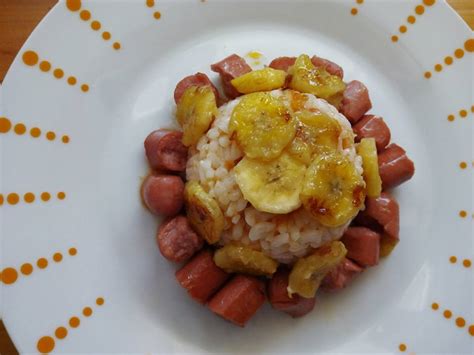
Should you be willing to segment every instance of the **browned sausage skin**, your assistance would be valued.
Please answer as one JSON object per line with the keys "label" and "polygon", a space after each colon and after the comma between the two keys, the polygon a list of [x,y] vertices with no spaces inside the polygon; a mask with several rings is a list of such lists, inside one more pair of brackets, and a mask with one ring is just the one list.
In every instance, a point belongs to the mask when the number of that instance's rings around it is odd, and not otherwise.
{"label": "browned sausage skin", "polygon": [[341,67],[337,64],[331,61],[324,58],[319,57],[315,55],[311,59],[312,62],[314,66],[324,68],[329,74],[338,76],[342,79],[343,79],[344,73],[342,67]]}
{"label": "browned sausage skin", "polygon": [[142,197],[145,204],[150,211],[151,212],[156,215],[161,215],[171,217],[177,215],[183,207],[184,197],[184,184],[181,178],[177,176],[167,175],[149,175],[144,181],[142,185]]}
{"label": "browned sausage skin", "polygon": [[342,105],[340,111],[353,125],[360,120],[364,115],[367,112],[372,108],[372,104],[370,99],[368,90],[362,82],[355,80],[348,83],[345,90],[343,94]]}
{"label": "browned sausage skin", "polygon": [[341,240],[348,250],[347,257],[360,265],[365,267],[374,266],[378,264],[380,252],[380,240],[381,236],[376,232],[364,227],[349,227],[344,234]]}
{"label": "browned sausage skin", "polygon": [[186,217],[182,216],[178,216],[165,222],[159,227],[157,234],[157,244],[162,255],[167,259],[173,262],[182,262],[187,260],[193,256],[198,251],[203,247],[203,239],[196,234],[192,229]]}
{"label": "browned sausage skin", "polygon": [[210,86],[214,93],[216,97],[216,101],[219,103],[221,99],[219,93],[217,89],[206,74],[198,72],[198,73],[188,76],[182,79],[176,86],[174,94],[174,100],[177,105],[181,97],[188,88],[194,86],[200,86],[198,87],[206,86]]}
{"label": "browned sausage skin", "polygon": [[193,299],[202,304],[205,304],[208,300],[225,282],[228,279],[229,275],[215,264],[213,258],[213,253],[209,250],[205,249],[196,255],[185,265],[175,273],[176,278],[182,287],[186,289],[188,293]]}
{"label": "browned sausage skin", "polygon": [[330,271],[324,279],[321,285],[321,288],[326,291],[337,291],[342,289],[346,287],[352,280],[355,276],[363,271],[363,268],[346,258],[337,267]]}
{"label": "browned sausage skin", "polygon": [[376,143],[377,150],[380,152],[389,144],[391,138],[391,134],[390,130],[382,118],[378,116],[370,115],[366,115],[352,127],[354,132],[356,135],[355,140],[359,143],[361,139],[366,138],[374,138]]}
{"label": "browned sausage skin", "polygon": [[251,67],[246,63],[244,59],[236,54],[233,54],[216,63],[211,65],[211,70],[219,74],[220,76],[224,92],[229,99],[233,99],[241,95],[234,87],[231,83],[232,80],[240,76],[252,71]]}
{"label": "browned sausage skin", "polygon": [[381,177],[383,190],[390,189],[395,187],[407,181],[412,178],[415,172],[414,164],[407,156],[405,150],[396,144],[392,143],[378,155],[379,172]]}
{"label": "browned sausage skin", "polygon": [[295,294],[290,298],[287,291],[290,270],[282,268],[276,272],[268,283],[268,298],[273,308],[285,312],[294,318],[303,316],[312,311],[314,308],[316,301],[315,297],[311,298],[304,298],[296,294]]}
{"label": "browned sausage skin", "polygon": [[157,171],[161,171],[184,172],[186,168],[188,150],[182,143],[182,132],[162,129],[159,129],[149,134],[145,140],[144,145],[147,158],[151,168]]}
{"label": "browned sausage skin", "polygon": [[236,275],[209,301],[208,306],[212,311],[227,320],[244,328],[244,326],[265,302],[264,282],[254,277],[243,275]]}

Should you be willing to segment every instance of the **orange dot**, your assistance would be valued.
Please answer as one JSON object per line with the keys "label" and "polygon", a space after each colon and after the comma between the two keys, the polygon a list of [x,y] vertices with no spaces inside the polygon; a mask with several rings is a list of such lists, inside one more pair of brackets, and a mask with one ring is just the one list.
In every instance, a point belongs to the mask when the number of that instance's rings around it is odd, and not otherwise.
{"label": "orange dot", "polygon": [[41,199],[46,202],[50,200],[51,196],[48,192],[43,192],[41,195]]}
{"label": "orange dot", "polygon": [[452,312],[449,310],[445,310],[443,313],[444,317],[448,319],[450,319],[452,316]]}
{"label": "orange dot", "polygon": [[96,303],[97,305],[102,306],[104,303],[104,299],[101,297],[100,297],[96,299]]}
{"label": "orange dot", "polygon": [[51,68],[51,64],[47,61],[41,61],[39,65],[40,70],[44,72],[48,72]]}
{"label": "orange dot", "polygon": [[399,27],[399,31],[402,33],[405,33],[407,31],[407,27],[403,25]]}
{"label": "orange dot", "polygon": [[405,344],[401,344],[399,345],[399,349],[401,352],[405,352],[407,348]]}
{"label": "orange dot", "polygon": [[77,328],[80,324],[80,319],[77,317],[72,317],[69,321],[69,325],[73,328]]}
{"label": "orange dot", "polygon": [[442,65],[440,64],[436,64],[434,68],[435,70],[435,71],[439,72],[442,71]]}
{"label": "orange dot", "polygon": [[61,79],[64,75],[64,71],[62,69],[58,68],[53,71],[53,75],[58,79]]}
{"label": "orange dot", "polygon": [[431,72],[425,72],[424,76],[426,76],[424,77],[428,79],[431,78],[432,75]]}
{"label": "orange dot", "polygon": [[461,110],[459,113],[459,115],[464,118],[468,115],[466,114],[468,114],[466,110]]}
{"label": "orange dot", "polygon": [[66,196],[64,192],[60,192],[57,194],[57,198],[61,200],[64,200]]}
{"label": "orange dot", "polygon": [[470,39],[469,39],[465,42],[464,46],[466,51],[470,52],[474,52],[474,38]]}
{"label": "orange dot", "polygon": [[474,105],[472,106],[471,107],[471,112],[474,113]]}
{"label": "orange dot", "polygon": [[18,274],[16,270],[13,268],[7,268],[3,270],[1,274],[3,283],[6,284],[11,284],[15,283],[18,278]]}
{"label": "orange dot", "polygon": [[19,201],[19,195],[15,193],[11,193],[7,195],[7,202],[11,205],[16,205]]}
{"label": "orange dot", "polygon": [[101,25],[99,21],[92,21],[91,23],[91,27],[94,31],[98,31],[101,27]]}
{"label": "orange dot", "polygon": [[61,262],[63,258],[62,254],[60,253],[55,253],[53,256],[53,260],[58,263],[59,262]]}
{"label": "orange dot", "polygon": [[464,52],[463,50],[459,48],[460,49],[456,49],[454,53],[455,57],[459,59],[463,57],[464,56]]}
{"label": "orange dot", "polygon": [[459,215],[461,218],[465,218],[467,216],[467,212],[463,210],[462,209],[459,213]]}
{"label": "orange dot", "polygon": [[457,326],[461,328],[462,328],[466,325],[466,321],[461,317],[457,317],[455,321]]}
{"label": "orange dot", "polygon": [[78,11],[81,7],[81,0],[67,0],[66,3],[67,8],[71,11]]}
{"label": "orange dot", "polygon": [[64,135],[62,138],[62,142],[66,144],[69,143],[70,139],[67,135]]}
{"label": "orange dot", "polygon": [[87,317],[91,316],[93,312],[91,308],[89,307],[85,307],[83,310],[83,315]]}
{"label": "orange dot", "polygon": [[33,267],[30,263],[26,263],[22,265],[20,269],[21,273],[26,276],[30,275],[33,271]]}
{"label": "orange dot", "polygon": [[56,134],[54,132],[50,131],[46,133],[46,138],[51,141],[52,141],[56,138]]}
{"label": "orange dot", "polygon": [[31,51],[26,51],[23,55],[23,60],[26,65],[33,66],[37,64],[39,59],[39,58],[36,52],[29,50]]}
{"label": "orange dot", "polygon": [[0,133],[6,133],[10,131],[12,125],[10,121],[10,120],[5,117],[0,117]]}
{"label": "orange dot", "polygon": [[391,37],[391,39],[393,42],[397,42],[398,40],[398,36],[394,35]]}
{"label": "orange dot", "polygon": [[463,266],[467,268],[471,267],[472,263],[469,259],[465,259],[464,261],[463,259]]}
{"label": "orange dot", "polygon": [[474,325],[470,325],[469,330],[470,335],[473,336],[474,336]]}
{"label": "orange dot", "polygon": [[352,8],[351,10],[351,14],[353,15],[357,15],[358,11],[356,8]]}
{"label": "orange dot", "polygon": [[466,169],[467,167],[467,163],[465,162],[461,162],[459,165],[460,168],[462,169]]}
{"label": "orange dot", "polygon": [[149,7],[153,7],[155,4],[154,0],[146,0],[146,5]]}
{"label": "orange dot", "polygon": [[417,6],[416,6],[415,10],[416,14],[421,15],[423,14],[425,10],[424,7],[425,6],[419,5]]}
{"label": "orange dot", "polygon": [[363,4],[364,0],[357,0],[357,2],[356,0],[357,4]]}
{"label": "orange dot", "polygon": [[77,79],[75,77],[71,76],[67,79],[68,84],[72,86],[76,84],[77,83]]}
{"label": "orange dot", "polygon": [[37,262],[37,266],[41,269],[45,269],[48,265],[48,263],[47,259],[43,258],[39,258]]}
{"label": "orange dot", "polygon": [[105,40],[109,40],[111,38],[111,34],[108,32],[106,31],[102,33],[102,38]]}
{"label": "orange dot", "polygon": [[450,65],[453,63],[453,58],[451,56],[447,56],[444,60],[445,64]]}
{"label": "orange dot", "polygon": [[438,310],[439,309],[439,305],[436,303],[432,303],[431,307],[432,307],[433,310]]}
{"label": "orange dot", "polygon": [[67,336],[68,332],[66,328],[64,327],[58,327],[55,332],[55,336],[59,339],[63,339]]}
{"label": "orange dot", "polygon": [[35,195],[33,193],[29,192],[24,195],[24,201],[28,203],[30,203],[34,202],[35,198]]}
{"label": "orange dot", "polygon": [[85,21],[87,21],[91,18],[91,14],[88,10],[84,10],[80,12],[80,18]]}
{"label": "orange dot", "polygon": [[454,121],[455,117],[454,115],[449,115],[448,117],[448,121],[452,121],[450,122]]}
{"label": "orange dot", "polygon": [[156,20],[157,20],[161,18],[161,13],[159,11],[155,11],[153,15]]}
{"label": "orange dot", "polygon": [[416,18],[413,16],[408,16],[407,21],[408,23],[413,24],[416,22]]}
{"label": "orange dot", "polygon": [[119,42],[115,42],[113,44],[113,48],[116,50],[118,50],[122,47],[121,46]]}
{"label": "orange dot", "polygon": [[423,0],[423,2],[426,6],[430,6],[434,5],[435,1],[436,0]]}
{"label": "orange dot", "polygon": [[19,135],[23,135],[26,131],[26,126],[24,125],[25,124],[19,123],[14,126],[14,132]]}
{"label": "orange dot", "polygon": [[37,344],[37,348],[39,352],[45,354],[50,353],[54,350],[55,346],[55,342],[53,338],[49,336],[45,336],[40,339]]}
{"label": "orange dot", "polygon": [[454,264],[455,263],[457,262],[457,258],[455,256],[451,256],[449,260],[450,262]]}
{"label": "orange dot", "polygon": [[3,194],[0,194],[0,206],[3,205],[4,201],[4,199]]}
{"label": "orange dot", "polygon": [[81,90],[84,92],[88,92],[89,90],[89,86],[87,84],[83,84],[82,86],[81,84]]}
{"label": "orange dot", "polygon": [[30,131],[30,135],[35,138],[38,138],[41,134],[41,130],[39,128],[35,127],[33,127]]}
{"label": "orange dot", "polygon": [[75,248],[70,248],[68,252],[71,256],[75,256],[77,253],[77,249]]}

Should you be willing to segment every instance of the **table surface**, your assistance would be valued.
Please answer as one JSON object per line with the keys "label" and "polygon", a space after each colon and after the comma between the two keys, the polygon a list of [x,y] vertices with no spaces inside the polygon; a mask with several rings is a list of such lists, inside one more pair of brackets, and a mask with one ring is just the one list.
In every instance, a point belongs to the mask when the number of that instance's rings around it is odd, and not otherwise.
{"label": "table surface", "polygon": [[[21,47],[35,27],[58,0],[41,0],[37,1],[25,0],[0,0],[0,81],[1,83],[8,69]],[[474,29],[474,0],[447,0],[465,20],[472,29]],[[0,355],[18,354],[10,340],[1,320],[0,323]]]}

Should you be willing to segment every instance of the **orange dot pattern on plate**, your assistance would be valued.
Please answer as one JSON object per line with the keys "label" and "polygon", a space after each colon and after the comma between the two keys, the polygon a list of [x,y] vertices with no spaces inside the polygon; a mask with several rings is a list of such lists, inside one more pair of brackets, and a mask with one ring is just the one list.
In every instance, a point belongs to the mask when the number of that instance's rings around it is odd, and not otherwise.
{"label": "orange dot pattern on plate", "polygon": [[[101,22],[97,19],[94,19],[92,14],[90,10],[82,8],[82,2],[79,0],[66,0],[66,7],[69,11],[73,12],[77,12],[80,19],[85,22],[91,21],[90,26],[91,30],[101,33],[101,37],[106,41],[110,40],[112,36],[110,32],[108,31],[99,32],[103,26]],[[118,49],[114,46],[113,47],[114,49]],[[87,92],[87,89],[82,91]],[[82,10],[79,12],[77,11]]]}
{"label": "orange dot pattern on plate", "polygon": [[[414,9],[414,13],[409,15],[406,19],[406,23],[410,25],[414,25],[416,22],[416,16],[420,16],[424,14],[425,10],[425,6],[429,7],[433,6],[436,2],[436,0],[423,0],[421,4],[417,5]],[[399,34],[404,34],[408,31],[408,27],[405,25],[401,25],[398,29]],[[399,38],[397,35],[392,35],[391,38],[392,42],[398,42]]]}
{"label": "orange dot pattern on plate", "polygon": [[[81,326],[81,318],[75,315],[69,318],[67,326],[61,326],[57,327],[55,331],[53,336],[46,335],[39,338],[37,345],[37,349],[40,353],[44,354],[51,353],[54,349],[56,345],[56,341],[61,341],[65,339],[70,335],[73,330]],[[93,315],[93,307],[87,306],[83,308],[82,314],[87,318]]]}
{"label": "orange dot pattern on plate", "polygon": [[[22,58],[23,62],[28,66],[35,66],[39,63],[38,67],[40,71],[45,72],[50,72],[52,65],[49,61],[43,60],[39,62],[40,59],[39,55],[35,51],[31,50],[28,50],[23,53]],[[65,76],[65,73],[63,69],[57,66],[52,72],[53,77],[59,80]],[[69,85],[74,86],[78,80],[74,76],[69,76],[67,81]]]}
{"label": "orange dot pattern on plate", "polygon": [[465,210],[461,210],[459,213],[459,216],[462,218],[466,218],[467,216],[467,212]]}
{"label": "orange dot pattern on plate", "polygon": [[77,254],[77,249],[75,248],[70,248],[68,251],[69,255],[74,256]]}
{"label": "orange dot pattern on plate", "polygon": [[[472,262],[471,259],[466,259],[468,258],[464,259],[463,258],[462,265],[466,268],[470,268],[472,266]],[[449,259],[450,263],[455,264],[457,263],[458,259],[456,256],[451,256]]]}
{"label": "orange dot pattern on plate", "polygon": [[[453,51],[453,56],[449,55],[444,58],[444,63],[449,66],[453,65],[455,60],[460,60],[464,57],[466,53],[473,53],[474,51],[474,38],[470,38],[465,41],[463,45]],[[439,73],[443,70],[442,64],[438,63],[437,62],[434,66],[435,71]],[[428,80],[431,76],[427,77],[425,72],[425,76]]]}
{"label": "orange dot pattern on plate", "polygon": [[[18,204],[20,201],[20,196],[17,192],[14,192],[6,194],[6,203],[13,206]],[[32,192],[26,192],[23,196],[23,201],[28,204],[35,202],[37,198],[36,194]],[[51,194],[48,192],[43,192],[39,195],[42,201],[47,202],[51,199]],[[58,192],[56,195],[58,200],[63,200],[66,198],[66,194],[63,192]],[[0,206],[4,205],[4,195],[0,193]]]}
{"label": "orange dot pattern on plate", "polygon": [[402,352],[405,352],[407,350],[407,346],[404,344],[402,342],[399,346],[399,350]]}
{"label": "orange dot pattern on plate", "polygon": [[[22,264],[19,269],[19,271],[13,267],[7,267],[1,271],[1,280],[4,284],[9,285],[14,284],[18,278],[20,273],[25,276],[31,275],[35,270],[33,264],[28,262]],[[48,259],[44,257],[40,257],[36,262],[36,267],[43,270],[48,268],[49,264]],[[55,252],[52,256],[52,260],[56,263],[62,262],[63,258],[63,253],[59,252]],[[75,250],[78,251],[74,248],[70,248]]]}
{"label": "orange dot pattern on plate", "polygon": [[448,121],[452,122],[456,120],[456,117],[464,119],[467,119],[469,115],[469,111],[472,114],[474,114],[474,105],[473,105],[469,108],[463,108],[458,111],[457,114],[449,114],[447,117]]}
{"label": "orange dot pattern on plate", "polygon": [[[350,13],[354,16],[358,14],[359,12],[358,8],[356,7],[352,7],[350,11]],[[355,5],[360,7],[364,2],[364,0],[355,0]]]}
{"label": "orange dot pattern on plate", "polygon": [[[454,319],[454,323],[458,328],[462,328],[466,327],[467,323],[466,319],[464,317],[460,316],[455,316]],[[449,320],[453,318],[453,312],[449,309],[445,309],[442,313],[443,317]],[[469,335],[474,337],[474,324],[471,324],[467,329],[467,331]],[[431,308],[435,311],[436,311],[440,308],[439,307],[438,303],[433,303]]]}

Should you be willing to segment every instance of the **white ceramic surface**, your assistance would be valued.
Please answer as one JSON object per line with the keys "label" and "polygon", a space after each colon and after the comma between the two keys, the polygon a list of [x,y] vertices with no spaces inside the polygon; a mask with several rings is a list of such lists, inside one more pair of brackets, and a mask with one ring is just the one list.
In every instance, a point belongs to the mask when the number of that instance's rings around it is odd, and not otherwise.
{"label": "white ceramic surface", "polygon": [[[55,341],[53,352],[60,353],[281,353],[398,353],[400,344],[406,344],[406,352],[472,354],[474,339],[468,328],[474,324],[473,268],[462,265],[464,258],[473,261],[473,154],[472,141],[474,56],[468,41],[474,35],[446,3],[417,0],[316,1],[159,0],[151,9],[142,0],[82,1],[81,10],[87,9],[93,17],[85,22],[62,1],[50,12],[27,41],[3,82],[3,116],[28,128],[39,127],[43,133],[37,138],[12,132],[0,134],[1,194],[18,193],[21,200],[14,206],[5,200],[0,208],[2,243],[2,267],[19,270],[16,282],[2,286],[4,323],[21,353],[38,352],[38,342],[47,335]],[[208,65],[232,53],[244,55],[250,51],[261,51],[269,61],[275,56],[314,53],[337,62],[344,68],[346,80],[358,79],[368,86],[374,106],[372,112],[383,116],[391,128],[393,140],[405,148],[417,167],[415,178],[395,191],[401,206],[401,241],[394,253],[377,267],[367,271],[342,293],[321,296],[315,312],[296,321],[266,306],[243,330],[231,325],[190,300],[174,279],[174,267],[160,256],[153,237],[159,222],[142,208],[139,197],[140,180],[147,172],[142,143],[147,134],[155,128],[173,125],[173,89],[181,78],[200,70],[212,75]],[[30,49],[54,65],[48,74],[23,62],[22,55]],[[20,274],[22,264],[31,263],[35,270],[28,276]],[[51,70],[60,66],[66,74],[61,80],[55,79]],[[34,192],[36,199],[32,204],[22,201],[24,192]],[[53,333],[63,325],[69,334],[60,340]],[[103,27],[97,32],[91,29],[91,19],[97,19]],[[73,315],[81,319],[77,329],[67,324]],[[35,262],[44,256],[49,266],[40,270]],[[40,194],[46,190],[53,196],[49,202],[41,201]],[[78,78],[75,86],[67,85],[66,78],[71,74]],[[54,142],[44,138],[48,129],[57,133]],[[456,48],[463,49],[464,56],[458,60],[453,54]],[[94,313],[86,318],[81,311],[89,305]],[[100,36],[105,29],[113,36],[108,42]],[[56,251],[63,254],[62,262],[52,260]],[[451,66],[443,63],[447,55],[455,58]],[[455,321],[461,316],[467,324],[459,328]],[[450,320],[442,315],[447,308],[454,314]],[[418,16],[414,7],[422,5],[425,12]],[[433,70],[436,63],[444,65],[441,73]],[[71,137],[68,145],[60,142],[63,135]],[[84,82],[91,88],[85,93],[79,88]],[[95,304],[97,297],[105,298],[102,307]],[[414,15],[416,23],[407,24],[408,15]],[[409,29],[404,35],[398,31],[402,24]],[[64,201],[55,196],[59,191],[66,193]],[[122,45],[118,51],[111,46],[116,40]],[[77,248],[77,255],[69,256],[68,249]],[[460,161],[468,162],[466,170],[459,167]],[[153,18],[154,11],[160,11],[161,19]],[[457,256],[457,263],[449,263],[450,256]],[[467,118],[459,115],[461,109],[467,110]],[[439,304],[439,310],[432,310],[433,301]],[[465,218],[458,216],[461,210],[468,212]],[[424,77],[426,71],[433,73],[430,79]],[[455,121],[446,119],[452,113]]]}

